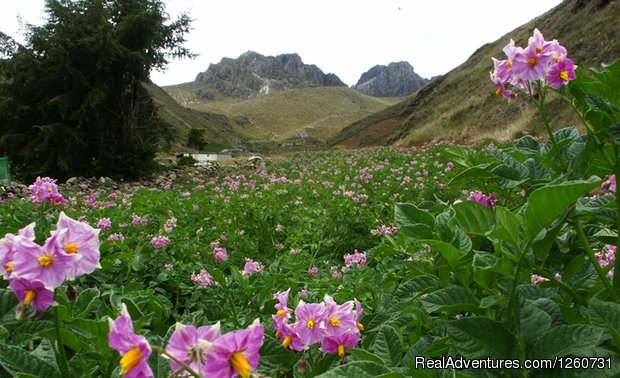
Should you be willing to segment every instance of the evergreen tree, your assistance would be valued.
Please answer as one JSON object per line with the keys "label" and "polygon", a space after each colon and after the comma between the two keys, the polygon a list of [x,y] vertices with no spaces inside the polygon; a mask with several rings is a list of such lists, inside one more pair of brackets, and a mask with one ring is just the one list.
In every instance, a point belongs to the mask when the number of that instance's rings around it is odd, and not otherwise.
{"label": "evergreen tree", "polygon": [[19,47],[16,53],[0,66],[2,79],[0,87],[0,149],[7,153],[19,176],[29,180],[42,174],[62,179],[72,176],[94,176],[135,177],[146,173],[152,166],[152,160],[161,139],[167,135],[168,128],[157,116],[153,100],[143,85],[148,80],[151,69],[162,69],[169,58],[191,56],[190,52],[182,46],[185,34],[189,31],[190,19],[185,15],[170,23],[161,0],[46,0],[47,23],[40,27],[30,27],[26,47]]}

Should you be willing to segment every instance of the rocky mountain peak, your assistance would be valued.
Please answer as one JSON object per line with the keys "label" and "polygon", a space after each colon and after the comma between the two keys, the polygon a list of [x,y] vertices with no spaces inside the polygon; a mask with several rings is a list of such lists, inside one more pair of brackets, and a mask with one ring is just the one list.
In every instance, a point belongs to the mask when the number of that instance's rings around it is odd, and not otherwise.
{"label": "rocky mountain peak", "polygon": [[422,77],[415,73],[414,69],[408,62],[402,61],[400,62],[393,62],[387,65],[376,65],[366,72],[362,74],[356,85],[355,84],[352,88],[371,96],[380,97],[397,97],[410,95],[426,84],[429,80]]}
{"label": "rocky mountain peak", "polygon": [[300,56],[296,53],[273,56],[265,56],[252,51],[247,51],[235,59],[229,58],[223,58],[218,64],[211,64],[207,70],[198,74],[195,81],[205,84],[209,89],[198,95],[202,97],[211,97],[215,98],[219,96],[241,98],[248,98],[260,94],[265,94],[271,91],[311,87],[330,86],[347,86],[336,75],[323,73],[317,66],[304,64]]}

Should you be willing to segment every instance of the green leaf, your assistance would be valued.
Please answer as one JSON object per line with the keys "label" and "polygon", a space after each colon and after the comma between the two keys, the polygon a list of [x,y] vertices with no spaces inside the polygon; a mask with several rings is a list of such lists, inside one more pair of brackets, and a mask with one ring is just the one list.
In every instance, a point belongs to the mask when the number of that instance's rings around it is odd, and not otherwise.
{"label": "green leaf", "polygon": [[100,293],[97,288],[88,288],[88,289],[81,291],[75,303],[73,310],[74,317],[77,318],[86,316],[90,310],[97,301],[99,297]]}
{"label": "green leaf", "polygon": [[36,349],[32,353],[32,354],[44,360],[49,361],[55,361],[55,350],[50,340],[44,339],[39,344]]}
{"label": "green leaf", "polygon": [[399,365],[403,357],[403,352],[400,337],[394,329],[388,325],[384,325],[379,330],[373,344],[371,349],[374,351],[376,355],[384,361],[386,366],[395,367]]}
{"label": "green leaf", "polygon": [[14,292],[12,290],[4,289],[0,289],[0,316],[4,316],[4,315],[14,311],[15,307],[18,303],[15,296]]}
{"label": "green leaf", "polygon": [[511,359],[517,356],[517,339],[505,328],[503,324],[487,318],[479,317],[467,317],[459,320],[450,321],[446,322],[448,335],[453,345],[461,356],[468,358],[494,358]]}
{"label": "green leaf", "polygon": [[517,145],[518,149],[525,149],[537,154],[540,154],[541,147],[539,143],[536,139],[529,135],[527,135],[522,137],[518,140]]}
{"label": "green leaf", "polygon": [[316,378],[341,378],[345,377],[354,378],[372,378],[390,372],[388,368],[382,365],[369,361],[356,361],[343,365],[317,376]]}
{"label": "green leaf", "polygon": [[108,322],[102,320],[80,319],[75,320],[68,325],[73,332],[80,334],[80,336],[87,338],[91,343],[95,345],[101,350],[106,350],[107,341],[109,330]]}
{"label": "green leaf", "polygon": [[592,177],[587,180],[570,181],[554,185],[550,185],[534,190],[529,197],[525,210],[524,222],[525,240],[528,242],[535,238],[541,230],[550,224],[567,208],[588,192],[601,184],[602,180],[596,177]]}
{"label": "green leaf", "polygon": [[432,292],[421,299],[423,305],[429,313],[446,311],[449,312],[474,312],[478,310],[479,305],[477,302],[463,287],[455,285]]}
{"label": "green leaf", "polygon": [[580,198],[576,203],[576,214],[578,215],[593,214],[603,209],[616,210],[612,209],[610,205],[615,205],[615,196],[611,195],[604,195],[595,199],[585,198]]}
{"label": "green leaf", "polygon": [[408,237],[412,239],[426,239],[435,237],[433,230],[428,226],[424,224],[409,224],[411,225],[398,226],[399,232]]}
{"label": "green leaf", "polygon": [[517,216],[504,207],[500,206],[495,206],[495,220],[496,222],[495,227],[488,237],[504,240],[511,243],[516,247],[520,247],[520,231],[521,223]]}
{"label": "green leaf", "polygon": [[483,270],[487,270],[489,271],[494,269],[500,259],[491,253],[483,251],[475,251],[472,263],[474,270],[478,269]]}
{"label": "green leaf", "polygon": [[606,302],[593,298],[588,302],[589,306],[589,311],[592,324],[600,327],[607,328],[615,344],[620,348],[620,304],[611,302]]}
{"label": "green leaf", "polygon": [[484,309],[489,308],[493,306],[502,304],[507,302],[507,297],[502,295],[491,295],[493,296],[488,296],[481,299],[481,301],[480,308]]}
{"label": "green leaf", "polygon": [[527,168],[528,172],[528,176],[530,180],[535,181],[546,181],[551,180],[554,174],[554,171],[543,164],[531,158],[529,158],[522,164]]}
{"label": "green leaf", "polygon": [[620,146],[620,122],[616,122],[616,123],[610,126],[605,130],[608,135],[615,145]]}
{"label": "green leaf", "polygon": [[407,378],[407,376],[397,372],[389,372],[377,376],[374,378]]}
{"label": "green leaf", "polygon": [[459,250],[451,244],[437,240],[421,240],[420,242],[428,245],[434,250],[440,253],[446,260],[451,269],[456,270],[460,257]]}
{"label": "green leaf", "polygon": [[520,324],[521,334],[523,338],[528,345],[533,345],[541,336],[544,333],[548,330],[552,323],[552,319],[550,315],[541,309],[528,302],[521,308],[520,315]]}
{"label": "green leaf", "polygon": [[424,293],[434,290],[440,286],[439,281],[436,276],[426,275],[415,276],[414,278],[399,285],[394,295],[394,299],[398,300],[402,298],[406,298],[413,299]]}
{"label": "green leaf", "polygon": [[516,187],[528,180],[529,170],[515,159],[504,153],[499,150],[492,150],[494,155],[499,158],[504,164],[498,166],[491,171],[497,182],[502,188],[508,189]]}
{"label": "green leaf", "polygon": [[560,325],[553,328],[541,336],[537,343],[533,347],[529,356],[531,358],[551,358],[569,355],[586,356],[590,355],[593,350],[597,345],[602,335],[603,329],[588,325],[578,324],[576,325]]}
{"label": "green leaf", "polygon": [[30,374],[41,377],[50,378],[61,378],[61,375],[54,361],[51,362],[43,359],[18,347],[0,343],[0,364],[9,372],[13,374],[22,373]]}
{"label": "green leaf", "polygon": [[492,178],[493,176],[490,169],[496,168],[497,164],[484,164],[482,165],[468,168],[455,176],[448,184],[449,187],[455,182],[467,179],[481,179]]}
{"label": "green leaf", "polygon": [[452,206],[455,211],[454,221],[466,234],[485,235],[493,229],[495,225],[495,218],[493,210],[482,205],[474,201],[465,201]]}
{"label": "green leaf", "polygon": [[260,351],[260,368],[269,370],[280,369],[292,370],[294,366],[299,358],[294,352],[283,347],[280,342],[270,335],[265,335],[264,341]]}
{"label": "green leaf", "polygon": [[52,321],[42,320],[37,321],[31,321],[24,323],[18,327],[13,330],[12,335],[9,341],[12,345],[17,345],[39,336],[43,332],[54,329],[54,324]]}
{"label": "green leaf", "polygon": [[457,247],[461,256],[467,255],[471,251],[473,243],[470,237],[466,233],[461,230],[457,228],[455,231],[455,240],[451,243]]}
{"label": "green leaf", "polygon": [[349,350],[349,353],[356,359],[354,360],[363,361],[371,361],[381,365],[385,365],[385,363],[383,359],[376,355],[364,349],[354,348]]}
{"label": "green leaf", "polygon": [[424,210],[419,209],[419,208],[412,204],[406,203],[397,203],[395,206],[395,215],[394,217],[396,225],[400,227],[417,225],[418,224],[422,224],[427,226],[432,230],[436,229],[435,218],[431,214]]}

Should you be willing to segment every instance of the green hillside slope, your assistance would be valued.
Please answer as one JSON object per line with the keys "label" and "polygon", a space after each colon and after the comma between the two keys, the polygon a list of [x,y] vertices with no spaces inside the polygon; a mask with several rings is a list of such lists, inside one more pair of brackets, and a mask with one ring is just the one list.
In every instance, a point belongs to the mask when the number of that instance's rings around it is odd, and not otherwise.
{"label": "green hillside slope", "polygon": [[[384,144],[411,145],[421,141],[437,138],[447,138],[459,140],[475,140],[488,136],[511,136],[522,130],[539,131],[539,121],[534,108],[525,99],[518,99],[509,103],[495,96],[495,90],[489,79],[489,73],[493,68],[491,57],[503,58],[502,48],[513,38],[519,46],[525,45],[534,28],[538,28],[547,39],[558,39],[568,50],[569,56],[577,65],[599,67],[603,63],[610,63],[620,57],[620,0],[566,0],[555,8],[493,42],[478,49],[466,62],[399,103],[351,124],[331,140],[331,145],[342,145],[351,147]],[[553,126],[558,128],[578,123],[568,108],[560,105],[558,99],[552,99],[549,105]]]}
{"label": "green hillside slope", "polygon": [[173,126],[176,136],[176,141],[172,144],[172,148],[176,150],[188,150],[185,145],[189,131],[193,128],[202,129],[206,130],[204,136],[207,142],[215,148],[226,148],[239,142],[239,136],[236,132],[230,125],[230,120],[225,116],[218,114],[199,112],[180,105],[165,91],[161,88],[154,84],[147,84],[147,87],[158,107],[158,113],[161,118],[168,123]]}
{"label": "green hillside slope", "polygon": [[241,136],[241,140],[250,145],[271,144],[281,145],[283,144],[322,145],[341,131],[342,127],[383,109],[401,99],[371,97],[345,87],[320,87],[278,91],[248,99],[227,99],[212,101],[202,100],[194,95],[199,88],[199,84],[188,83],[164,88],[175,99],[197,111],[223,114],[233,121],[232,125],[236,133]]}

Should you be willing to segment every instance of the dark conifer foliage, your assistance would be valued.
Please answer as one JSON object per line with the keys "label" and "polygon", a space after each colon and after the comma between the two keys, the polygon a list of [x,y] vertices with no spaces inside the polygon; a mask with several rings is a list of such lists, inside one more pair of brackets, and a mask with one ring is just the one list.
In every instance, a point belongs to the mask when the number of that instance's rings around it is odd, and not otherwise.
{"label": "dark conifer foliage", "polygon": [[40,27],[30,27],[26,46],[20,46],[14,54],[0,66],[0,151],[8,154],[13,166],[21,177],[28,180],[40,175],[62,179],[72,176],[91,176],[134,177],[147,173],[152,167],[154,155],[160,143],[170,135],[169,127],[158,118],[153,101],[143,84],[149,80],[149,72],[153,69],[163,69],[169,58],[192,56],[182,45],[191,21],[186,14],[173,21],[169,20],[161,0],[46,0],[47,23]]}

